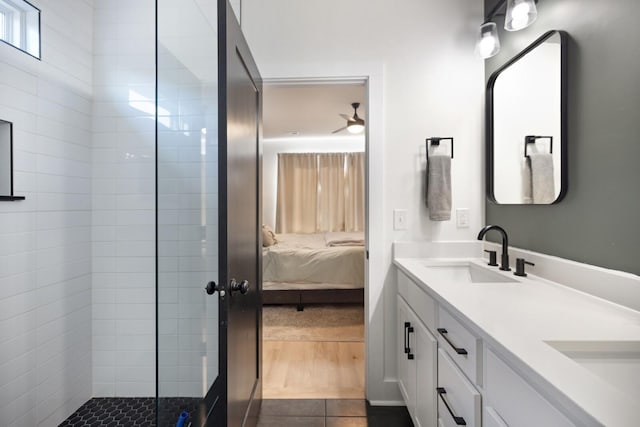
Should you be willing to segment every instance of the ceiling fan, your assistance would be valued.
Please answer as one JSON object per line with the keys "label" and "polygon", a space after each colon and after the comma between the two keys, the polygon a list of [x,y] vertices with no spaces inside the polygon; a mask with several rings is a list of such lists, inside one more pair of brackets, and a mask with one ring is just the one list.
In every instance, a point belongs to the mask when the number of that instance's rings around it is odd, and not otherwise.
{"label": "ceiling fan", "polygon": [[365,121],[358,116],[357,111],[360,105],[359,101],[351,104],[351,105],[354,110],[354,114],[351,117],[345,114],[338,114],[342,117],[347,121],[347,125],[332,132],[334,134],[342,131],[346,129],[351,133],[356,134],[361,133],[364,129]]}

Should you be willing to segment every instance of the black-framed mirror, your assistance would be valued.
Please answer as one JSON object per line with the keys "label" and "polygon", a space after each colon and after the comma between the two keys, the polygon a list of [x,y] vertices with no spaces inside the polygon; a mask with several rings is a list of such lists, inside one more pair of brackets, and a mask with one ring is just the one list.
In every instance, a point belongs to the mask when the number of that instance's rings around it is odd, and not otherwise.
{"label": "black-framed mirror", "polygon": [[11,122],[0,120],[0,201],[8,201],[23,200],[26,198],[22,196],[15,196],[13,193],[13,125]]}
{"label": "black-framed mirror", "polygon": [[566,129],[567,97],[567,34],[562,31],[548,31],[492,74],[488,81],[486,101],[486,146],[487,160],[486,177],[488,198],[498,204],[551,204],[560,202],[567,192],[567,133]]}

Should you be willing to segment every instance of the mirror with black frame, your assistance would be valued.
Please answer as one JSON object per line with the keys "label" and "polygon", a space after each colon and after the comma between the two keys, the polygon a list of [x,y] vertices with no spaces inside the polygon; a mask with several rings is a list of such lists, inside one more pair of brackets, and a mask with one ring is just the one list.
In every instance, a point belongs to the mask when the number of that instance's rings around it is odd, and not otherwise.
{"label": "mirror with black frame", "polygon": [[499,204],[551,204],[559,202],[567,192],[566,89],[566,33],[562,31],[549,31],[542,36],[491,75],[487,89],[487,195],[490,200]]}

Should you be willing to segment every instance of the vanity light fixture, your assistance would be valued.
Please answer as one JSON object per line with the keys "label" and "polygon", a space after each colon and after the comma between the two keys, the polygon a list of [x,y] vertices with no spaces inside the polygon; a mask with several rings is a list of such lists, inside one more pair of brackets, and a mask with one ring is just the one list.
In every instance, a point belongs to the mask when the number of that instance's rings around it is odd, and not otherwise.
{"label": "vanity light fixture", "polygon": [[517,31],[525,28],[532,24],[537,19],[537,9],[534,0],[507,0],[507,5],[504,28],[508,31]]}
{"label": "vanity light fixture", "polygon": [[[517,31],[526,28],[534,22],[537,16],[536,0],[499,0],[486,17],[485,22],[481,25],[476,46],[476,50],[481,57],[485,59],[495,56],[500,51],[500,42],[496,24],[492,21],[496,16],[505,15],[504,29],[508,31]],[[497,13],[506,5],[506,13]]]}
{"label": "vanity light fixture", "polygon": [[487,22],[481,25],[479,38],[477,44],[477,51],[480,56],[485,59],[495,56],[500,50],[500,42],[497,30],[497,25],[493,22]]}

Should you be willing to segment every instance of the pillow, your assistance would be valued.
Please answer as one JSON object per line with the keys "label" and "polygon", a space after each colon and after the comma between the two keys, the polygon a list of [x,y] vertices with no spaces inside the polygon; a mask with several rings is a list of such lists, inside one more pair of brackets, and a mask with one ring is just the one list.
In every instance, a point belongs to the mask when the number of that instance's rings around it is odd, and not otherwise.
{"label": "pillow", "polygon": [[262,226],[262,231],[263,247],[268,247],[278,243],[274,232],[269,226],[265,225]]}

